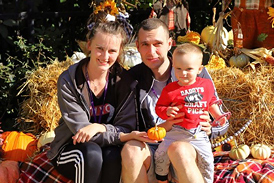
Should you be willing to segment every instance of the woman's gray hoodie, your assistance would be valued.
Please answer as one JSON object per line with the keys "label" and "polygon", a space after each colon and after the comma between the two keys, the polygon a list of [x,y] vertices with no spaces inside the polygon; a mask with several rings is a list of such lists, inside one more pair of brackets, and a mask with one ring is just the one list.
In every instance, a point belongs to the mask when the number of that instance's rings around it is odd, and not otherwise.
{"label": "woman's gray hoodie", "polygon": [[[83,64],[87,64],[90,58],[86,58],[75,64],[70,66],[68,70],[64,71],[59,77],[57,85],[58,102],[62,116],[58,126],[55,130],[55,137],[50,146],[50,149],[47,154],[49,159],[53,159],[63,147],[65,145],[72,142],[72,136],[80,129],[90,124],[89,98],[88,94],[87,85],[82,69]],[[128,75],[127,71],[121,68],[117,62],[112,67],[109,76],[109,82],[107,92],[111,92],[111,101],[106,101],[114,107],[114,115],[108,123],[103,122],[106,128],[106,132],[96,134],[91,140],[95,142],[101,146],[116,145],[122,144],[119,137],[121,131],[126,133],[136,129],[137,116],[136,112],[135,89],[137,82]]]}

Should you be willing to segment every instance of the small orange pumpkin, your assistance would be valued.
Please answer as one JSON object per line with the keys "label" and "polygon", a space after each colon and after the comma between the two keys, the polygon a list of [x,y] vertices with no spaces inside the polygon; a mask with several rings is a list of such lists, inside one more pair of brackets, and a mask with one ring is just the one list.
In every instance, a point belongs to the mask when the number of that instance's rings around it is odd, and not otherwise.
{"label": "small orange pumpkin", "polygon": [[2,148],[4,152],[4,159],[8,160],[21,161],[23,162],[27,160],[27,158],[32,156],[35,151],[37,150],[37,139],[34,135],[30,133],[26,133],[14,131],[7,131],[2,134],[2,137],[4,141],[2,147]]}
{"label": "small orange pumpkin", "polygon": [[156,124],[156,126],[149,129],[147,133],[149,138],[149,139],[154,140],[160,141],[161,140],[166,136],[166,132],[165,128],[161,127],[158,127]]}

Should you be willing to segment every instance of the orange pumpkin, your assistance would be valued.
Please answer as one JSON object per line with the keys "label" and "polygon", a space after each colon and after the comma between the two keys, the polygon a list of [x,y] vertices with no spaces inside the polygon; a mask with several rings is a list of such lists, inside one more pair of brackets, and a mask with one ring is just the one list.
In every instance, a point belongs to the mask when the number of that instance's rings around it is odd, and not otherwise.
{"label": "orange pumpkin", "polygon": [[31,157],[33,154],[37,149],[37,139],[34,135],[30,133],[26,133],[14,131],[7,131],[2,134],[2,137],[4,141],[2,147],[2,148],[4,152],[4,159],[8,160],[21,161],[23,162],[27,160],[27,158]]}
{"label": "orange pumpkin", "polygon": [[156,126],[149,129],[147,133],[149,138],[149,139],[154,140],[160,141],[161,140],[166,136],[166,132],[165,128],[161,127],[158,127],[156,124]]}
{"label": "orange pumpkin", "polygon": [[3,183],[16,183],[18,181],[19,177],[19,169],[18,162],[16,161],[5,160],[0,163],[0,182]]}

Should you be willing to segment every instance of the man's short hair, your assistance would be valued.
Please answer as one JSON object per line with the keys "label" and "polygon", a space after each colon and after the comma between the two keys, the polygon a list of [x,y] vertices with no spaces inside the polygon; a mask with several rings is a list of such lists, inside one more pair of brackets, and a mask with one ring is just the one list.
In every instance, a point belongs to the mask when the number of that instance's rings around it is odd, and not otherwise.
{"label": "man's short hair", "polygon": [[166,24],[161,20],[157,18],[150,18],[143,20],[139,25],[137,31],[137,40],[138,38],[140,29],[142,29],[146,31],[150,31],[156,29],[160,27],[164,27],[163,28],[165,31],[168,37],[169,37],[169,30]]}

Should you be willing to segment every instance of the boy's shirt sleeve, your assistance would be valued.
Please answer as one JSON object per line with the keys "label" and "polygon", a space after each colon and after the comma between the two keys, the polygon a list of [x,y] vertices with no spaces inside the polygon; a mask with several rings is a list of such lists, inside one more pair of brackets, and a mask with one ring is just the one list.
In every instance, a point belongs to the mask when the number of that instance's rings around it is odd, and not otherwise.
{"label": "boy's shirt sleeve", "polygon": [[167,109],[170,105],[171,103],[167,90],[166,86],[162,91],[162,92],[157,102],[155,109],[156,114],[161,118],[165,120],[168,118],[167,113]]}

